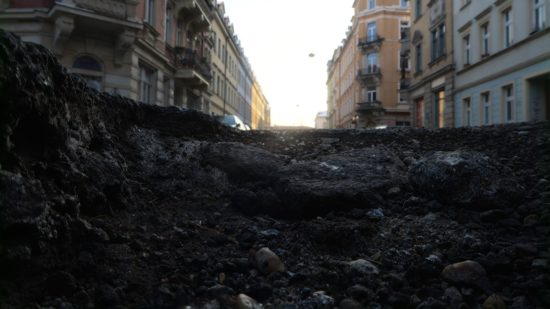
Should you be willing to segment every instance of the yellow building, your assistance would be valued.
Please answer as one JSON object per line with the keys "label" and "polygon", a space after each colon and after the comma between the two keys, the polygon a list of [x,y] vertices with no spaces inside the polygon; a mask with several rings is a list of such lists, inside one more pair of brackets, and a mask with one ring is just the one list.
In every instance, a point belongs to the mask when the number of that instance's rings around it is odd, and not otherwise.
{"label": "yellow building", "polygon": [[400,82],[402,75],[408,76],[409,69],[408,62],[401,68],[400,53],[400,36],[410,25],[410,18],[409,1],[401,0],[356,0],[353,5],[355,13],[352,19],[352,23],[342,44],[335,52],[333,58],[329,63],[327,86],[333,88],[329,90],[328,112],[329,122],[335,127],[347,128],[352,127],[400,126],[410,124],[409,104],[399,96]]}
{"label": "yellow building", "polygon": [[212,82],[210,87],[212,94],[211,100],[212,104],[211,113],[217,115],[236,115],[240,118],[253,129],[263,128],[263,124],[269,123],[269,119],[264,118],[269,114],[265,112],[267,102],[257,82],[254,77],[251,67],[244,53],[237,36],[229,19],[225,14],[225,4],[214,1],[215,8],[212,12],[212,23],[211,27],[214,44],[212,55]]}

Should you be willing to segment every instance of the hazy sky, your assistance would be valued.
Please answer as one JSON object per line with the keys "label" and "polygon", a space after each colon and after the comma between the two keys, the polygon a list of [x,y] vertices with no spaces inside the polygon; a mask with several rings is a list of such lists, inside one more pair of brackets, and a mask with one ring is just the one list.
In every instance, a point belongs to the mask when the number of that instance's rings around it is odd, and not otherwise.
{"label": "hazy sky", "polygon": [[[226,15],[231,19],[244,51],[250,62],[253,70],[271,107],[271,119],[273,125],[300,125],[313,126],[316,113],[326,109],[326,63],[331,59],[333,52],[340,44],[345,35],[353,14],[352,5],[354,0],[225,0]],[[309,57],[310,52],[315,54],[314,58]]]}

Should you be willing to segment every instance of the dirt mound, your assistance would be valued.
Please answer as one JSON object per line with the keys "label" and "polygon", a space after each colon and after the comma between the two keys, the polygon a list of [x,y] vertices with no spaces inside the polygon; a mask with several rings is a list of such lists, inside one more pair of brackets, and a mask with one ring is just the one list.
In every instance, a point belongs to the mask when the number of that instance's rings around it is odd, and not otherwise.
{"label": "dirt mound", "polygon": [[473,308],[506,304],[511,308],[540,308],[550,306],[548,283],[550,196],[550,136],[548,123],[507,125],[483,128],[430,130],[412,129],[312,131],[237,132],[220,125],[211,117],[191,110],[146,105],[86,88],[84,82],[66,72],[48,51],[37,45],[21,43],[16,37],[0,30],[0,274],[0,308],[42,307],[51,308],[131,307],[150,308],[333,308]]}

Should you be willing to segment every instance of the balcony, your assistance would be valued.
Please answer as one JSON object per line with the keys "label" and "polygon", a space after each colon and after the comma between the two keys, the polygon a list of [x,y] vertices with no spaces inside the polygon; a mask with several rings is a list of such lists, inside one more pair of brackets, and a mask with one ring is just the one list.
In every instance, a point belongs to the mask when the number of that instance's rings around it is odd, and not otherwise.
{"label": "balcony", "polygon": [[357,79],[365,84],[365,85],[370,86],[378,85],[380,82],[382,74],[379,66],[375,65],[370,65],[365,68],[360,69],[358,70]]}
{"label": "balcony", "polygon": [[378,50],[379,50],[381,45],[384,40],[385,39],[377,35],[372,35],[374,36],[369,36],[359,39],[358,43],[358,47],[362,48],[364,51],[373,49]]}
{"label": "balcony", "polygon": [[357,103],[358,107],[356,111],[359,113],[380,113],[384,111],[384,107],[383,109],[382,104],[380,101],[364,101]]}
{"label": "balcony", "polygon": [[131,20],[135,19],[136,15],[136,7],[139,2],[140,1],[134,0],[129,1],[125,0],[100,0],[102,1],[94,0],[73,0],[76,6],[83,9],[95,12],[97,14],[109,17],[120,19]]}
{"label": "balcony", "polygon": [[195,32],[202,32],[208,30],[210,23],[209,13],[211,9],[208,6],[205,0],[185,0],[178,2],[176,8],[178,15],[184,20],[189,21],[192,28]]}
{"label": "balcony", "polygon": [[175,64],[177,69],[175,76],[176,79],[186,85],[196,89],[205,90],[207,89],[212,78],[211,71],[211,67],[206,58],[207,57],[202,57],[194,50],[188,48],[176,47],[175,50]]}

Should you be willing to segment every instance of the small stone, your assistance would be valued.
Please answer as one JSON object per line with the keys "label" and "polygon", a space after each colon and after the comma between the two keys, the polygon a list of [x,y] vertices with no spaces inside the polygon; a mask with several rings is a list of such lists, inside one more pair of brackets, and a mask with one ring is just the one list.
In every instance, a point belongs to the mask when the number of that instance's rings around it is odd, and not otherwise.
{"label": "small stone", "polygon": [[525,226],[534,226],[538,224],[539,224],[540,220],[539,216],[535,214],[533,214],[526,216],[523,220],[524,227]]}
{"label": "small stone", "polygon": [[353,271],[362,275],[374,275],[379,274],[379,270],[378,269],[374,264],[366,260],[362,259],[359,259],[348,263],[351,267],[352,271]]}
{"label": "small stone", "polygon": [[208,288],[207,292],[210,298],[221,299],[235,294],[234,290],[229,287],[219,284],[217,284],[213,286],[209,288]]}
{"label": "small stone", "polygon": [[280,234],[280,231],[276,229],[266,229],[268,230],[261,231],[260,234],[262,236],[269,239],[276,237]]}
{"label": "small stone", "polygon": [[445,290],[444,295],[453,303],[458,303],[462,302],[463,298],[463,297],[459,290],[455,287],[450,287]]}
{"label": "small stone", "polygon": [[384,216],[383,211],[379,208],[375,209],[373,209],[367,212],[367,217],[372,220],[379,220],[383,218],[384,218]]}
{"label": "small stone", "polygon": [[479,279],[485,276],[486,272],[484,268],[477,262],[468,260],[461,262],[457,263],[446,266],[442,272],[443,279],[449,282],[457,284],[473,284]]}
{"label": "small stone", "polygon": [[26,246],[23,246],[19,245],[21,246],[17,246],[10,248],[6,249],[5,255],[8,260],[15,261],[30,261],[30,260],[32,256],[32,251],[30,247]]}
{"label": "small stone", "polygon": [[257,269],[264,274],[269,274],[275,272],[285,272],[285,266],[277,255],[267,247],[259,249],[255,254],[255,261]]}
{"label": "small stone", "polygon": [[499,295],[495,294],[493,294],[487,298],[483,304],[482,308],[485,309],[506,309],[507,307],[504,301]]}
{"label": "small stone", "polygon": [[548,264],[548,260],[544,259],[536,259],[532,262],[531,266],[535,268],[539,268],[542,269],[547,268]]}
{"label": "small stone", "polygon": [[264,307],[259,304],[252,298],[244,294],[239,294],[236,299],[235,309],[257,309],[262,308]]}
{"label": "small stone", "polygon": [[314,300],[313,301],[317,306],[317,308],[332,308],[334,305],[334,300],[331,296],[327,295],[325,291],[315,291],[310,299],[310,300]]}
{"label": "small stone", "polygon": [[398,187],[393,187],[391,188],[387,191],[388,196],[389,195],[392,196],[397,195],[401,193],[401,189]]}
{"label": "small stone", "polygon": [[341,309],[359,309],[363,308],[361,304],[360,304],[354,300],[349,298],[344,298],[340,303],[338,308]]}
{"label": "small stone", "polygon": [[375,293],[371,290],[362,285],[356,285],[349,287],[347,290],[347,294],[357,300],[361,301],[368,298],[372,298],[374,294]]}

